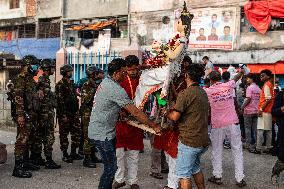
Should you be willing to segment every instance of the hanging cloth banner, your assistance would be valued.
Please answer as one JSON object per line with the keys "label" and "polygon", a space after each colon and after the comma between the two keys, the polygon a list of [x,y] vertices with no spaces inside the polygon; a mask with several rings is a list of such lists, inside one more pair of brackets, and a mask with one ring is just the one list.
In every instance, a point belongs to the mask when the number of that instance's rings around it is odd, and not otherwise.
{"label": "hanging cloth banner", "polygon": [[284,0],[263,0],[261,1],[251,1],[247,3],[244,7],[244,10],[247,18],[252,26],[260,33],[265,34],[269,28],[272,18],[272,17],[279,18],[284,18]]}

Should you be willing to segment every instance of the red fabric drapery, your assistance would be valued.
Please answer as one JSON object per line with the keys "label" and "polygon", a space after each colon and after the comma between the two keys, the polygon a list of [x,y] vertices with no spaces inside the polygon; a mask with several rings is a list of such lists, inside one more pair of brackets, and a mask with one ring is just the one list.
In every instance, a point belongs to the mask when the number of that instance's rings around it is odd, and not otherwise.
{"label": "red fabric drapery", "polygon": [[267,69],[271,70],[273,74],[284,74],[284,62],[280,61],[274,64],[249,64],[247,65],[250,70],[251,73],[260,73],[262,70]]}
{"label": "red fabric drapery", "polygon": [[251,1],[247,3],[244,7],[244,10],[247,18],[252,26],[259,32],[263,34],[265,34],[269,27],[271,22],[271,18],[273,17],[280,18],[284,18],[284,0],[262,0],[260,1]]}

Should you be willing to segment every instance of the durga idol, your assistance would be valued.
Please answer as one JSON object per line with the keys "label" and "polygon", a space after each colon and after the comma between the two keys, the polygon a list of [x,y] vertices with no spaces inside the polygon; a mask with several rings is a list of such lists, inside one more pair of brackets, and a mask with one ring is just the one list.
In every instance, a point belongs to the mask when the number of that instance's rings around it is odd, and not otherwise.
{"label": "durga idol", "polygon": [[188,12],[185,2],[183,8],[180,18],[177,22],[177,30],[178,34],[173,38],[165,45],[160,46],[158,54],[153,58],[148,58],[145,62],[147,69],[143,70],[140,79],[139,84],[137,88],[135,98],[134,100],[136,105],[139,109],[143,109],[144,105],[148,99],[149,95],[161,89],[161,98],[166,98],[169,92],[170,85],[174,78],[179,76],[181,72],[181,64],[187,51],[190,32],[191,30],[191,20],[193,19],[193,15]]}

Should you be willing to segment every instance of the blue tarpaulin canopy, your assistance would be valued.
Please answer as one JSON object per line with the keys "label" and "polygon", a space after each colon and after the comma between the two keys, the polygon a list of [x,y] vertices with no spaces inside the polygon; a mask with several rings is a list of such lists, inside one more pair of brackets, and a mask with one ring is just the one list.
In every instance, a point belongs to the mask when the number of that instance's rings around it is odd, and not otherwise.
{"label": "blue tarpaulin canopy", "polygon": [[29,38],[20,38],[22,39],[18,39],[9,41],[0,41],[0,52],[11,53],[15,55],[20,58],[21,58],[26,55],[31,54],[35,56],[39,59],[51,58],[55,59],[56,57],[56,53],[60,48],[60,38],[49,38],[45,39]]}

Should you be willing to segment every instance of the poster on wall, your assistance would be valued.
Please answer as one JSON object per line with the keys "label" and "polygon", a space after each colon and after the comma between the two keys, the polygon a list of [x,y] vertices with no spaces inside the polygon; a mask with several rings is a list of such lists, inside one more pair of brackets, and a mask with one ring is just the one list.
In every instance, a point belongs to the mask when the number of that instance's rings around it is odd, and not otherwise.
{"label": "poster on wall", "polygon": [[174,27],[175,21],[174,16],[172,11],[162,11],[160,12],[153,12],[141,13],[133,14],[131,17],[131,26],[134,26],[131,30],[131,35],[137,37],[139,45],[143,48],[149,48],[156,41],[163,44],[167,43],[174,35]]}
{"label": "poster on wall", "polygon": [[[233,50],[234,39],[236,35],[236,8],[205,8],[203,9],[198,9],[189,11],[194,14],[194,18],[192,22],[191,32],[189,40],[189,49],[216,49],[229,50]],[[176,21],[179,16],[181,10],[176,10],[174,13]]]}

